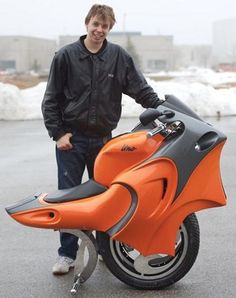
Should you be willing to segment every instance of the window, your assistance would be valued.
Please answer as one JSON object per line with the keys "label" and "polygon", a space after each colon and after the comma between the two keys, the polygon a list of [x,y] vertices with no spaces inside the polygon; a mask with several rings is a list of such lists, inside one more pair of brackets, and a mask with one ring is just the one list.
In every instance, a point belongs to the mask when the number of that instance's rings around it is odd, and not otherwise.
{"label": "window", "polygon": [[16,69],[16,61],[14,60],[0,60],[0,70],[15,69]]}
{"label": "window", "polygon": [[155,71],[166,70],[167,68],[167,62],[164,60],[148,60],[147,65],[147,69],[148,67],[149,71]]}

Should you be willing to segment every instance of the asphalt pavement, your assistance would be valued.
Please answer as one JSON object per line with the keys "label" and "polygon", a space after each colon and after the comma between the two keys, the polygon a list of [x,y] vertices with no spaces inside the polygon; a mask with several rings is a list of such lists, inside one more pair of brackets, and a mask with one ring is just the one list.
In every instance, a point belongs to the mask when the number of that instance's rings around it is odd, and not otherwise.
{"label": "asphalt pavement", "polygon": [[[5,211],[4,207],[39,191],[48,192],[53,191],[57,188],[56,175],[56,166],[54,152],[54,144],[49,138],[41,120],[33,121],[0,121],[0,271],[0,298],[61,298],[70,297],[70,290],[72,283],[72,272],[65,276],[58,277],[51,275],[51,268],[57,256],[57,249],[59,244],[58,233],[50,230],[30,228],[19,224],[10,218]],[[190,271],[184,278],[174,285],[161,291],[147,291],[134,289],[117,280],[108,270],[102,262],[98,262],[95,272],[81,288],[78,297],[90,298],[95,297],[156,297],[160,298],[177,297],[190,298],[225,297],[236,297],[236,184],[235,180],[236,166],[236,117],[226,117],[219,120],[213,118],[207,119],[227,135],[228,139],[223,151],[221,163],[223,181],[228,200],[227,207],[209,209],[197,213],[201,232],[201,241],[199,255],[194,265]],[[130,130],[138,120],[133,118],[122,119],[115,134]]]}

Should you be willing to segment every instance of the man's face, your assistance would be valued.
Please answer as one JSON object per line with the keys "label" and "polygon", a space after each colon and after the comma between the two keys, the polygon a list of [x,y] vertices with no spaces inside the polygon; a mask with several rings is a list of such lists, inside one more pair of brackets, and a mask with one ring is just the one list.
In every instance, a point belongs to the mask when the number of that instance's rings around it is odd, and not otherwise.
{"label": "man's face", "polygon": [[110,30],[110,25],[109,21],[105,21],[102,19],[96,16],[95,16],[91,18],[89,22],[86,26],[88,35],[87,35],[90,40],[90,42],[97,44],[102,44],[105,39],[107,36]]}

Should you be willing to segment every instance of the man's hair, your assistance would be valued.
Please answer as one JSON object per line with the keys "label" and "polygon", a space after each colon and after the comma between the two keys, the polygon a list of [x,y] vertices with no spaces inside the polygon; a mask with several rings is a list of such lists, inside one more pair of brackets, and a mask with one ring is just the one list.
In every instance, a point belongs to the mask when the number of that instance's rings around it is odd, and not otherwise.
{"label": "man's hair", "polygon": [[110,28],[111,30],[116,21],[115,18],[114,12],[112,8],[112,7],[106,5],[94,4],[89,11],[85,19],[85,24],[87,25],[92,17],[97,16],[105,21],[109,21],[110,23]]}

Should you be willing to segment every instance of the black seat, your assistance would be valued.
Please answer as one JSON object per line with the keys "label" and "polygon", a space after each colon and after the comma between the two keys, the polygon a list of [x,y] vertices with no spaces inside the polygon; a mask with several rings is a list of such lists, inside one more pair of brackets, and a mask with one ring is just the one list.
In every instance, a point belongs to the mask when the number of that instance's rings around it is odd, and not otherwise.
{"label": "black seat", "polygon": [[49,203],[58,203],[71,201],[86,198],[84,197],[89,197],[97,195],[102,193],[106,191],[107,189],[106,187],[98,183],[91,179],[86,182],[80,185],[67,189],[58,190],[51,194],[48,194],[46,198],[44,200]]}

